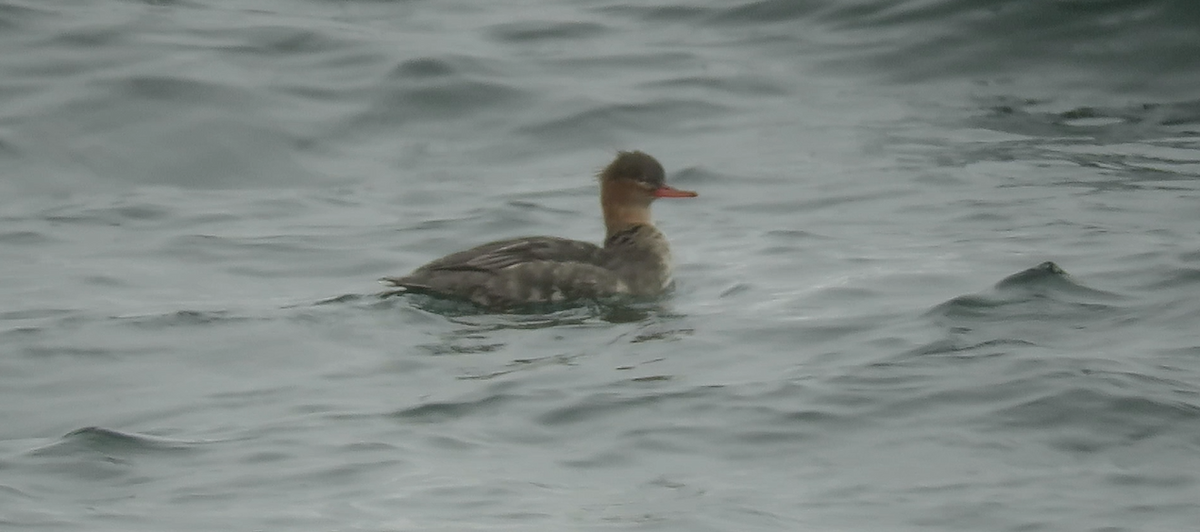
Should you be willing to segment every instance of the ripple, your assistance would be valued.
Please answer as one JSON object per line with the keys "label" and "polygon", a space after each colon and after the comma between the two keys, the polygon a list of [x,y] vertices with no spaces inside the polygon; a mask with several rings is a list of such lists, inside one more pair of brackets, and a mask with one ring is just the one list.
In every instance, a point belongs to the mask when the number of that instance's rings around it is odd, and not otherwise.
{"label": "ripple", "polygon": [[712,17],[714,21],[726,23],[776,23],[806,18],[825,6],[824,2],[785,0],[759,0],[740,4],[726,8]]}
{"label": "ripple", "polygon": [[438,55],[410,58],[401,62],[390,70],[385,78],[388,82],[399,83],[405,83],[414,80],[426,80],[459,76],[464,76],[488,74],[497,74],[496,70],[480,58],[466,55]]}
{"label": "ripple", "polygon": [[592,22],[570,21],[521,21],[494,26],[489,30],[494,39],[504,42],[519,43],[549,41],[556,41],[591,38],[608,32],[609,28],[602,24]]}
{"label": "ripple", "polygon": [[356,120],[360,121],[405,123],[411,120],[426,121],[472,117],[484,110],[505,109],[523,102],[527,97],[526,92],[509,84],[496,81],[454,78],[425,83],[409,82],[397,87],[387,87],[373,98],[368,110],[360,114]]}
{"label": "ripple", "polygon": [[158,329],[176,327],[206,327],[226,323],[232,323],[250,321],[250,317],[236,315],[230,311],[222,310],[213,311],[191,310],[181,310],[164,314],[143,316],[122,316],[115,319],[132,326],[151,329]]}
{"label": "ripple", "polygon": [[335,37],[330,32],[304,28],[291,28],[276,26],[254,27],[248,31],[242,27],[236,32],[221,31],[231,37],[246,41],[237,45],[225,47],[229,51],[241,54],[257,54],[272,58],[287,57],[291,58],[302,54],[326,54],[332,51],[348,47],[352,41]]}
{"label": "ripple", "polygon": [[614,13],[633,16],[638,19],[654,22],[682,23],[701,20],[714,13],[720,12],[720,9],[703,6],[676,4],[658,5],[648,5],[636,3],[621,3],[623,4],[603,7],[599,10],[608,13]]}
{"label": "ripple", "polygon": [[116,227],[138,223],[160,223],[174,218],[177,214],[172,207],[156,203],[136,200],[118,199],[107,205],[97,206],[85,204],[64,205],[44,210],[37,215],[37,219],[63,224],[99,225]]}
{"label": "ripple", "polygon": [[698,75],[648,82],[642,85],[648,88],[663,88],[675,90],[688,89],[697,89],[710,93],[717,93],[741,96],[755,97],[770,96],[784,96],[790,93],[789,89],[783,86],[778,82],[765,77],[743,76],[734,77],[707,75]]}
{"label": "ripple", "polygon": [[26,356],[43,358],[64,356],[69,357],[77,357],[90,359],[95,358],[104,358],[115,359],[119,353],[109,349],[94,347],[45,346],[30,346],[25,347],[20,350]]}
{"label": "ripple", "polygon": [[428,402],[393,412],[390,416],[406,421],[428,423],[434,423],[476,415],[483,415],[497,412],[503,406],[513,401],[515,396],[499,393],[482,397],[474,400],[452,401]]}
{"label": "ripple", "polygon": [[627,393],[612,393],[592,394],[577,398],[571,405],[556,407],[540,414],[536,418],[538,423],[553,427],[559,427],[569,425],[593,423],[596,419],[633,411],[643,410],[667,402],[682,402],[707,396],[720,387],[702,386],[678,391],[656,391],[631,394]]}
{"label": "ripple", "polygon": [[[1018,134],[1056,137],[1097,138],[1112,141],[1126,141],[1156,138],[1180,132],[1180,126],[1188,126],[1200,123],[1200,101],[1150,102],[1120,106],[1077,106],[1064,110],[1056,109],[1055,101],[1007,96],[997,96],[978,100],[987,113],[976,117],[971,121],[975,124],[999,131]],[[1195,150],[1175,151],[1182,161],[1196,161]],[[1194,148],[1196,139],[1190,137],[1189,147]],[[1197,131],[1182,131],[1194,136]]]}
{"label": "ripple", "polygon": [[583,56],[557,60],[565,67],[595,69],[612,69],[624,71],[632,67],[644,67],[654,70],[658,70],[669,67],[674,68],[690,65],[703,66],[704,58],[693,52],[668,51],[670,52],[655,52],[604,54],[588,54]]}
{"label": "ripple", "polygon": [[593,146],[598,140],[604,144],[616,144],[619,132],[637,132],[656,131],[712,118],[728,111],[724,106],[700,100],[658,99],[642,103],[620,103],[602,104],[561,116],[521,126],[517,131],[544,141],[556,143],[569,142],[583,146]]}
{"label": "ripple", "polygon": [[13,30],[26,27],[36,16],[40,16],[46,14],[43,10],[25,6],[17,5],[13,3],[7,2],[0,5],[0,29],[9,30]]}
{"label": "ripple", "polygon": [[42,232],[29,230],[17,230],[13,231],[0,232],[0,244],[19,246],[38,245],[51,243],[57,240]]}
{"label": "ripple", "polygon": [[[172,237],[160,249],[177,257],[208,264],[215,264],[239,274],[260,277],[276,277],[282,275],[300,275],[322,266],[311,259],[322,252],[312,244],[313,236],[286,235],[259,237],[231,237],[203,234],[186,234]],[[271,256],[276,260],[266,260]]]}
{"label": "ripple", "polygon": [[116,78],[106,83],[108,89],[140,99],[155,100],[215,101],[239,99],[243,91],[226,84],[205,80],[190,79],[172,76],[143,74]]}
{"label": "ripple", "polygon": [[[1184,402],[1179,400],[1165,401],[1146,394],[1132,395],[1108,389],[1101,380],[1088,387],[1072,387],[1056,391],[995,412],[995,420],[990,423],[999,430],[1038,431],[1054,446],[1073,452],[1096,452],[1110,447],[1128,445],[1169,432],[1176,431],[1180,425],[1200,420],[1200,405]],[[1080,381],[1085,377],[1074,377],[1069,381]]]}

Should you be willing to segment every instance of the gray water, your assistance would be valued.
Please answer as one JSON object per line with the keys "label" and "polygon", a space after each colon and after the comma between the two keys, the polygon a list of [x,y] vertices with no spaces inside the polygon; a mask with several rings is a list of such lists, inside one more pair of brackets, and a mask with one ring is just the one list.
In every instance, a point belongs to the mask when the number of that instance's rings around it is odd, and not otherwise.
{"label": "gray water", "polygon": [[[143,1],[0,0],[0,452],[0,528],[15,530],[546,530],[1183,531],[1200,521],[1200,60],[1200,10],[1188,1],[815,0],[746,2],[241,0]],[[620,149],[642,149],[664,162],[670,182],[701,197],[656,203],[655,217],[675,248],[678,288],[660,302],[632,308],[574,307],[542,315],[494,315],[427,298],[377,298],[379,276],[403,274],[437,256],[495,239],[542,233],[596,241],[602,236],[593,175]]]}

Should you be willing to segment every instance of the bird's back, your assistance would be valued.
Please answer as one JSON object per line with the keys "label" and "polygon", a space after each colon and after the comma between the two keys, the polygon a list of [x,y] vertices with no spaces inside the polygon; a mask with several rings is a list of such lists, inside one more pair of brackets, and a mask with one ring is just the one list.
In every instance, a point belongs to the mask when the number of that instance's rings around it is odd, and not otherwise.
{"label": "bird's back", "polygon": [[449,255],[426,264],[406,276],[384,280],[408,291],[465,299],[488,308],[503,308],[526,304],[555,303],[568,300],[600,298],[621,293],[628,290],[616,271],[610,268],[611,254],[603,248],[586,242],[554,237],[528,237],[494,242]]}

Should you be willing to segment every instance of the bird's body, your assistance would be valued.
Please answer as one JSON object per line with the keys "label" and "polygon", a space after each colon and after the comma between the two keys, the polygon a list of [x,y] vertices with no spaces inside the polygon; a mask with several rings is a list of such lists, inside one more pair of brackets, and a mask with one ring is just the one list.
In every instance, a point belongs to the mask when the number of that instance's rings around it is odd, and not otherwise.
{"label": "bird's body", "polygon": [[486,308],[503,309],[524,305],[622,296],[649,297],[660,295],[671,285],[671,255],[665,236],[651,223],[649,206],[657,197],[694,197],[696,193],[667,187],[662,166],[651,156],[637,151],[620,153],[601,174],[601,203],[607,230],[603,247],[581,241],[545,236],[516,238],[488,243],[435,260],[402,277],[387,278],[383,281],[406,291],[468,300]]}

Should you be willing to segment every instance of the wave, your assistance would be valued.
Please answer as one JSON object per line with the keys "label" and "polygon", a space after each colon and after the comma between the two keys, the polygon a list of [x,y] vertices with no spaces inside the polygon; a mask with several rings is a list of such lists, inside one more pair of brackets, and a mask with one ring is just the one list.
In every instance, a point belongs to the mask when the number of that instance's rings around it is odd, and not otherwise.
{"label": "wave", "polygon": [[950,78],[1009,82],[1021,78],[1045,83],[1048,78],[1091,86],[1098,84],[1119,90],[1138,91],[1165,89],[1185,95],[1200,77],[1195,58],[1200,52],[1200,12],[1187,2],[1171,0],[1068,0],[1051,2],[988,0],[806,0],[757,0],[718,7],[686,8],[681,6],[627,7],[623,10],[652,21],[692,21],[744,35],[751,26],[754,41],[775,40],[799,47],[799,52],[821,51],[828,67],[881,74],[897,82],[920,82]]}
{"label": "wave", "polygon": [[1149,84],[1160,85],[1169,80],[1182,86],[1199,75],[1194,58],[1200,51],[1200,35],[1194,31],[1200,23],[1200,12],[1186,2],[1117,0],[1103,1],[1014,2],[995,0],[963,0],[894,2],[878,0],[859,2],[840,2],[818,15],[822,21],[839,30],[853,33],[859,40],[855,43],[871,67],[884,70],[897,79],[916,81],[953,76],[984,77],[1033,73],[1075,76],[1135,90]]}
{"label": "wave", "polygon": [[91,453],[102,453],[108,455],[135,455],[151,452],[174,452],[185,451],[193,447],[197,442],[185,441],[116,430],[97,426],[90,426],[71,431],[54,442],[30,451],[29,455],[42,456],[72,456]]}
{"label": "wave", "polygon": [[995,323],[1002,324],[1024,319],[1036,321],[1052,316],[1057,319],[1072,317],[1089,317],[1117,309],[1110,303],[1121,298],[1118,294],[1090,288],[1078,283],[1064,270],[1053,262],[1045,262],[1039,265],[1009,276],[998,282],[991,293],[959,296],[935,307],[927,315],[951,325],[954,330],[968,330],[973,323]]}

